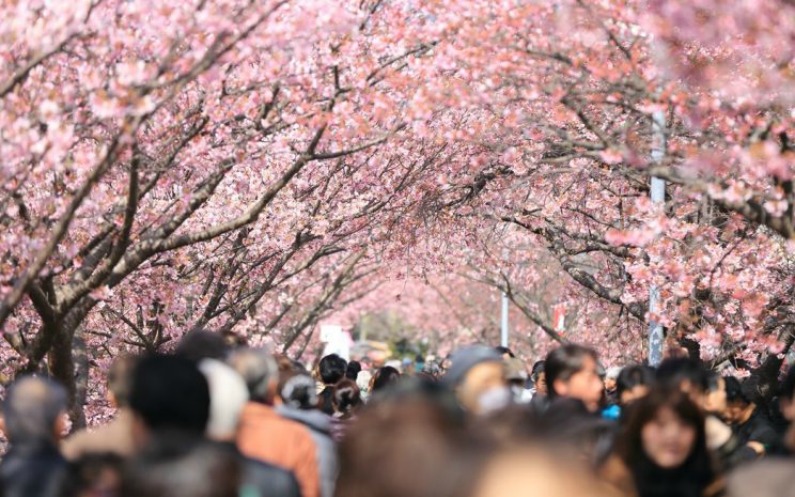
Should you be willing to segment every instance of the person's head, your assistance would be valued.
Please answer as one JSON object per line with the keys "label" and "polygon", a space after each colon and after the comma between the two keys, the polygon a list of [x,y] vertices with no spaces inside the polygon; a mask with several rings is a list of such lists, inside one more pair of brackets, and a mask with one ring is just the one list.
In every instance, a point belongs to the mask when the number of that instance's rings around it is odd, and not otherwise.
{"label": "person's head", "polygon": [[120,497],[238,497],[242,475],[241,460],[233,447],[201,439],[189,438],[169,434],[157,438],[140,454],[135,457],[127,464],[122,479]]}
{"label": "person's head", "polygon": [[583,402],[589,410],[594,411],[598,410],[604,390],[602,380],[599,374],[598,357],[594,350],[578,345],[570,344],[560,347],[550,352],[545,361],[545,370],[550,398],[563,397],[575,398]]}
{"label": "person's head", "polygon": [[495,349],[499,355],[501,355],[503,359],[507,361],[509,359],[515,358],[515,355],[510,348],[502,346],[497,346],[499,347],[495,347]]}
{"label": "person's head", "polygon": [[705,394],[708,389],[708,383],[707,372],[703,366],[698,362],[688,358],[680,357],[682,358],[672,358],[664,360],[657,369],[656,380],[663,388],[678,389],[689,395],[696,404],[703,407]]}
{"label": "person's head", "polygon": [[357,415],[356,423],[351,425],[339,447],[339,463],[340,471],[335,493],[337,497],[369,497],[375,495],[382,497],[448,497],[438,490],[436,486],[444,481],[447,469],[457,460],[464,456],[453,444],[465,434],[465,419],[453,394],[439,384],[425,382],[418,379],[407,379],[384,391]]}
{"label": "person's head", "polygon": [[357,361],[350,361],[347,366],[346,370],[345,377],[355,382],[357,379],[359,374],[362,370],[361,364]]}
{"label": "person's head", "polygon": [[[621,455],[633,474],[641,492],[650,486],[659,485],[671,486],[692,485],[696,489],[703,490],[714,478],[710,456],[706,445],[705,420],[701,410],[687,394],[678,389],[666,388],[653,388],[646,396],[636,401],[629,413],[625,431],[619,445]],[[684,495],[700,495],[696,493],[680,493]],[[660,477],[668,474],[668,478]]]}
{"label": "person's head", "polygon": [[229,350],[229,347],[222,335],[218,333],[202,329],[194,329],[184,335],[177,346],[174,351],[174,355],[183,357],[197,363],[204,359],[214,359],[224,361]]}
{"label": "person's head", "polygon": [[490,458],[478,473],[474,484],[465,478],[462,484],[469,486],[466,493],[460,494],[471,497],[537,496],[552,497],[571,497],[575,496],[606,497],[616,495],[611,489],[594,478],[588,468],[543,448],[537,447],[518,447],[498,452]]}
{"label": "person's head", "polygon": [[373,392],[378,392],[383,390],[400,378],[400,374],[398,370],[390,366],[386,366],[377,370],[371,380],[371,385],[370,390]]}
{"label": "person's head", "polygon": [[524,388],[528,378],[526,367],[522,360],[515,358],[505,360],[505,376],[508,383],[512,387]]}
{"label": "person's head", "polygon": [[322,382],[327,386],[332,386],[342,380],[345,375],[347,367],[347,361],[336,354],[331,354],[322,358],[318,365],[318,373]]}
{"label": "person's head", "polygon": [[537,414],[537,419],[533,424],[538,439],[565,450],[581,462],[595,468],[600,466],[610,455],[615,437],[616,425],[611,421],[595,416],[579,399],[567,397],[560,397],[552,400],[543,413]]}
{"label": "person's head", "polygon": [[204,359],[199,364],[199,369],[206,379],[209,387],[210,397],[210,416],[206,429],[206,433],[209,438],[220,441],[229,441],[234,440],[242,411],[249,398],[249,392],[245,383],[237,372],[224,363],[213,359]]}
{"label": "person's head", "polygon": [[134,371],[130,396],[130,407],[135,415],[134,430],[137,440],[145,444],[156,433],[175,431],[198,437],[203,437],[210,414],[210,393],[207,381],[194,362],[182,357],[161,355],[154,355],[140,359]]}
{"label": "person's head", "polygon": [[266,404],[272,404],[275,396],[278,383],[278,366],[272,355],[267,351],[263,349],[246,348],[234,351],[229,357],[227,362],[243,379],[249,391],[250,400]]}
{"label": "person's head", "polygon": [[356,409],[362,405],[361,396],[360,391],[356,383],[349,379],[344,379],[335,386],[333,392],[333,405],[335,413],[343,417],[351,415]]}
{"label": "person's head", "polygon": [[622,369],[617,378],[616,383],[616,388],[619,402],[623,407],[646,395],[655,382],[654,371],[649,366],[640,365],[631,365]]}
{"label": "person's head", "polygon": [[546,378],[545,367],[545,360],[540,360],[533,364],[531,374],[531,378],[534,387],[537,394],[547,395],[548,389]]}
{"label": "person's head", "polygon": [[493,348],[479,345],[475,345],[458,350],[452,355],[450,368],[444,378],[444,382],[455,390],[461,404],[466,410],[475,414],[480,414],[504,407],[509,402],[511,397],[505,377],[506,371],[505,364],[501,355]]}
{"label": "person's head", "polygon": [[279,393],[284,405],[293,408],[303,410],[312,410],[317,408],[319,400],[317,394],[315,381],[307,374],[290,374],[280,379],[279,388]]}
{"label": "person's head", "polygon": [[110,405],[119,408],[125,408],[129,406],[129,400],[133,373],[137,361],[137,357],[130,355],[123,355],[114,359],[109,369],[107,377],[107,399]]}
{"label": "person's head", "polygon": [[738,379],[734,377],[725,377],[726,407],[723,417],[731,423],[737,423],[742,421],[752,403],[743,391],[742,385]]}
{"label": "person's head", "polygon": [[3,431],[11,444],[41,443],[42,442],[55,443],[63,431],[65,426],[68,398],[66,390],[60,385],[48,379],[30,376],[25,376],[17,380],[8,388],[2,410],[3,416]]}
{"label": "person's head", "polygon": [[706,412],[711,414],[723,416],[727,408],[727,399],[726,380],[716,372],[711,371],[707,373],[707,390],[704,397],[703,407]]}
{"label": "person's head", "polygon": [[622,369],[623,368],[617,367],[611,367],[606,370],[604,380],[604,389],[608,392],[615,392],[616,388],[617,379]]}

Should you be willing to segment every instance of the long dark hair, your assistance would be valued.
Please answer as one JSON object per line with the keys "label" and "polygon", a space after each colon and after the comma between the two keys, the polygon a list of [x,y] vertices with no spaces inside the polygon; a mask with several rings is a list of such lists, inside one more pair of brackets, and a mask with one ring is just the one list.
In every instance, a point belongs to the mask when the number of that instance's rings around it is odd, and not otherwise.
{"label": "long dark hair", "polygon": [[372,380],[372,391],[375,392],[379,391],[385,388],[400,377],[400,374],[398,370],[390,366],[385,366],[377,371]]}
{"label": "long dark hair", "polygon": [[[630,469],[640,497],[661,497],[665,496],[690,497],[701,497],[707,487],[716,480],[716,475],[711,457],[707,449],[704,416],[690,398],[677,389],[661,388],[654,388],[647,396],[635,402],[629,409],[626,427],[619,445],[619,454]],[[667,469],[659,467],[647,454],[643,447],[642,434],[644,426],[653,421],[660,411],[668,407],[685,423],[695,429],[696,437],[689,456],[679,468]]]}

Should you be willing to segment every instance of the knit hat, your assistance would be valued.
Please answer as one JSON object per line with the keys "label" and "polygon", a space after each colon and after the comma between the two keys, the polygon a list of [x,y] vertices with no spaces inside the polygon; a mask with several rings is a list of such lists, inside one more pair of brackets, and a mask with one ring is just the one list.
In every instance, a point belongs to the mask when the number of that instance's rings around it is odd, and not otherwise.
{"label": "knit hat", "polygon": [[460,349],[453,353],[450,359],[451,365],[443,379],[446,384],[450,386],[455,386],[461,383],[471,369],[480,364],[487,362],[492,362],[503,363],[502,356],[493,348],[482,345],[474,345]]}

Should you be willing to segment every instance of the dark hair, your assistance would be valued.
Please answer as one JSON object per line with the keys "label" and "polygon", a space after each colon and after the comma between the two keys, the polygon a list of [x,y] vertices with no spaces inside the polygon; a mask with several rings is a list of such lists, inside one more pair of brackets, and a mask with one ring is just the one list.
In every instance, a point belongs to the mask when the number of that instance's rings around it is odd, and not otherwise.
{"label": "dark hair", "polygon": [[736,404],[738,403],[746,405],[751,403],[751,402],[744,392],[741,382],[736,377],[728,376],[724,378],[726,386],[726,401],[731,404]]}
{"label": "dark hair", "polygon": [[619,399],[624,392],[631,390],[638,386],[645,386],[650,387],[654,384],[655,380],[654,370],[648,366],[642,365],[632,365],[623,368],[616,379],[616,392]]}
{"label": "dark hair", "polygon": [[711,370],[706,371],[707,385],[707,392],[713,392],[720,389],[720,381],[724,378],[720,374]]}
{"label": "dark hair", "polygon": [[545,373],[545,360],[536,361],[532,367],[531,374],[531,379],[535,382],[542,373]]}
{"label": "dark hair", "polygon": [[105,454],[88,454],[69,464],[65,480],[62,484],[60,496],[65,497],[71,497],[81,495],[118,495],[120,490],[121,478],[124,461],[120,455],[107,453]]}
{"label": "dark hair", "polygon": [[128,355],[122,355],[114,359],[109,369],[107,379],[109,391],[113,394],[118,407],[128,407],[133,374],[138,359],[134,356]]}
{"label": "dark hair", "polygon": [[121,497],[237,497],[242,475],[241,459],[233,447],[196,438],[171,435],[157,437],[149,447],[130,461],[123,475]]}
{"label": "dark hair", "polygon": [[196,364],[183,357],[159,355],[155,355],[141,359],[134,371],[130,401],[130,408],[141,417],[147,427],[153,431],[175,430],[189,432],[201,436],[204,432],[209,418],[210,400],[209,387],[204,375],[200,372]]}
{"label": "dark hair", "polygon": [[683,382],[687,381],[693,386],[697,388],[703,393],[709,391],[709,382],[706,370],[699,362],[686,358],[670,358],[662,362],[657,370],[656,378],[658,383],[667,388],[675,389],[680,389]]}
{"label": "dark hair", "polygon": [[400,378],[400,374],[398,370],[390,366],[385,366],[377,371],[373,377],[372,392],[380,391]]}
{"label": "dark hair", "polygon": [[568,381],[575,374],[582,370],[586,358],[589,357],[598,362],[597,353],[592,349],[582,346],[574,344],[567,344],[556,349],[549,353],[545,361],[545,369],[549,398],[554,398],[558,395],[554,387],[554,383],[558,380]]}
{"label": "dark hair", "polygon": [[[398,383],[375,399],[357,417],[356,423],[350,427],[339,447],[340,469],[335,495],[339,497],[369,497],[375,495],[382,497],[443,497],[460,494],[447,491],[447,483],[462,481],[457,473],[452,478],[449,474],[469,453],[460,450],[456,443],[466,435],[466,419],[453,393],[442,385],[409,379]],[[474,476],[475,471],[471,471],[464,476]]]}
{"label": "dark hair", "polygon": [[[701,497],[705,489],[717,478],[706,443],[705,422],[703,414],[697,405],[677,387],[653,388],[649,394],[636,402],[628,413],[625,431],[619,442],[619,453],[633,476],[640,497],[651,495],[674,495],[686,497]],[[680,468],[670,469],[661,468],[650,459],[643,446],[642,437],[643,428],[655,419],[660,411],[665,408],[669,408],[685,423],[693,428],[696,432],[695,442],[690,454]]]}
{"label": "dark hair", "polygon": [[607,459],[613,451],[617,428],[616,423],[594,416],[580,399],[564,398],[559,397],[550,402],[546,410],[542,413],[536,413],[537,419],[535,429],[537,438],[555,447],[561,447],[573,449],[579,454],[585,455],[591,466],[595,468],[601,466]]}
{"label": "dark hair", "polygon": [[358,377],[358,375],[362,370],[361,364],[357,361],[350,361],[347,366],[346,370],[345,377],[351,380],[356,381]]}
{"label": "dark hair", "polygon": [[499,347],[495,347],[495,349],[500,355],[504,355],[506,354],[511,358],[515,358],[515,356],[511,349],[507,347],[501,346],[497,346]]}
{"label": "dark hair", "polygon": [[229,350],[229,347],[221,334],[203,329],[194,329],[184,335],[175,349],[174,354],[185,358],[194,362],[199,362],[204,359],[214,359],[224,361]]}
{"label": "dark hair", "polygon": [[335,354],[331,354],[322,358],[318,365],[319,375],[324,384],[329,385],[334,385],[342,379],[345,375],[347,367],[347,362],[342,358]]}
{"label": "dark hair", "polygon": [[335,411],[345,417],[351,414],[351,412],[362,404],[360,391],[355,382],[349,379],[344,379],[337,384],[334,388],[333,395],[333,403]]}

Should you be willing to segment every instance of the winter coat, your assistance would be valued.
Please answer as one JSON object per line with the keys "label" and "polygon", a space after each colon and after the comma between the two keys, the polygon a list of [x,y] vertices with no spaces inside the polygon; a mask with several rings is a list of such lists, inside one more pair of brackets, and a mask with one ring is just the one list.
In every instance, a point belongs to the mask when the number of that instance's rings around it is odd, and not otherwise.
{"label": "winter coat", "polygon": [[332,418],[318,410],[303,410],[283,405],[277,408],[277,412],[282,416],[293,421],[300,423],[309,429],[316,446],[321,484],[321,497],[333,497],[339,469],[336,445],[332,437]]}
{"label": "winter coat", "polygon": [[66,480],[68,469],[68,464],[54,444],[47,442],[16,444],[12,445],[0,464],[0,487],[3,497],[56,497],[60,495],[60,490]]}
{"label": "winter coat", "polygon": [[302,497],[320,497],[320,479],[316,448],[310,431],[301,424],[280,416],[273,407],[250,401],[243,409],[237,436],[237,444],[243,455],[278,466],[293,472],[301,487]]}
{"label": "winter coat", "polygon": [[129,409],[121,408],[115,418],[107,424],[90,431],[86,429],[78,431],[62,442],[61,447],[62,454],[70,461],[75,461],[88,454],[96,454],[111,453],[123,457],[128,457],[134,453],[135,447],[132,432],[133,414]]}

